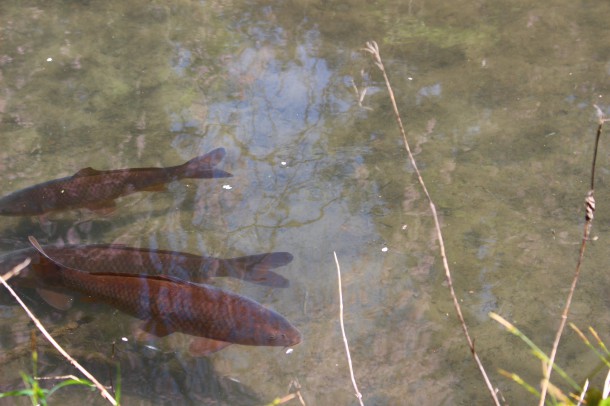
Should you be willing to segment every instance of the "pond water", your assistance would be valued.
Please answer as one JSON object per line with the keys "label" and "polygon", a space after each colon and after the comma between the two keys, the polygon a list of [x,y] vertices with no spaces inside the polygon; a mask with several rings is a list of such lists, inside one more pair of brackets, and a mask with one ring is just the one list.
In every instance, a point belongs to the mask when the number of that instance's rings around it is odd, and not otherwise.
{"label": "pond water", "polygon": [[[377,41],[418,166],[439,212],[455,289],[479,354],[491,380],[510,404],[531,404],[537,399],[498,372],[498,368],[517,373],[535,387],[541,378],[540,365],[525,345],[487,316],[493,310],[516,324],[545,351],[550,351],[577,260],[596,126],[595,104],[610,115],[610,50],[608,46],[610,2],[556,1],[553,5],[523,1],[502,2],[442,1],[327,2],[319,1],[5,1],[0,4],[0,195],[92,167],[99,170],[177,165],[220,146],[228,153],[219,167],[234,174],[232,179],[174,181],[165,191],[137,193],[120,199],[111,214],[77,209],[44,217],[1,217],[0,248],[4,253],[27,245],[28,234],[45,243],[116,243],[181,251],[224,258],[275,251],[289,251],[295,260],[277,271],[290,280],[289,288],[276,289],[228,280],[214,283],[279,311],[299,329],[304,340],[289,353],[282,348],[231,346],[202,359],[188,356],[188,337],[174,334],[147,347],[133,342],[138,320],[98,303],[79,302],[65,313],[53,309],[26,290],[26,302],[66,349],[108,385],[115,384],[119,363],[123,404],[206,404],[263,405],[299,387],[306,405],[356,405],[340,328],[335,251],[341,264],[345,322],[355,376],[366,405],[488,404],[491,400],[461,332],[447,287],[430,210],[406,154],[382,75],[363,48],[367,41]],[[595,223],[569,320],[585,330],[591,324],[608,343],[608,305],[610,216],[609,143],[602,137],[597,171]],[[3,291],[0,318],[0,391],[23,387],[19,372],[31,372],[29,319]],[[556,361],[578,382],[595,367],[598,361],[570,329],[566,329]],[[39,376],[54,376],[77,373],[40,339]],[[50,400],[59,404],[107,404],[97,393],[76,387],[60,389]],[[553,381],[566,390],[570,388],[557,378]]]}

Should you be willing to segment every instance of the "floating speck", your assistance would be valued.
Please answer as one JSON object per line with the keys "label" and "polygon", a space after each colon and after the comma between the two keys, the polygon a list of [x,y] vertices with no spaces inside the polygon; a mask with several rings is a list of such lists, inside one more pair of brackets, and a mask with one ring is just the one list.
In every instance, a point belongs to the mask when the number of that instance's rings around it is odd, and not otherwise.
{"label": "floating speck", "polygon": [[222,188],[227,190],[231,190],[232,188],[232,186],[227,184],[225,185],[223,185]]}
{"label": "floating speck", "polygon": [[128,342],[128,338],[126,337],[122,337],[121,340],[125,342]]}
{"label": "floating speck", "polygon": [[388,247],[384,247],[380,250],[383,252],[387,252],[388,251]]}
{"label": "floating speck", "polygon": [[402,230],[406,230],[407,229],[407,225],[403,225],[402,228]]}
{"label": "floating speck", "polygon": [[48,62],[52,62],[53,60],[53,58],[51,57],[49,57],[45,60]]}
{"label": "floating speck", "polygon": [[288,165],[287,164],[287,162],[285,161],[281,161],[281,165],[284,166]]}
{"label": "floating speck", "polygon": [[291,354],[293,352],[293,348],[289,348],[286,350],[286,354]]}

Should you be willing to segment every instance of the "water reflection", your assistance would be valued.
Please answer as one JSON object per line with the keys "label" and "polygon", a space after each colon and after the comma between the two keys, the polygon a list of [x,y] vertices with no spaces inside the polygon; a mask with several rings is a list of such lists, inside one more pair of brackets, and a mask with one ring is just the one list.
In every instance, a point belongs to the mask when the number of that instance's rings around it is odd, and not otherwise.
{"label": "water reflection", "polygon": [[[85,166],[103,169],[174,164],[221,145],[227,149],[227,166],[234,175],[227,189],[224,182],[172,184],[167,192],[123,199],[113,217],[99,218],[80,213],[53,219],[47,229],[28,219],[8,219],[0,225],[1,248],[9,250],[30,234],[49,242],[119,242],[223,257],[278,250],[290,251],[296,257],[286,276],[292,280],[292,290],[280,292],[228,282],[233,290],[284,309],[301,329],[305,341],[284,364],[267,352],[231,351],[213,360],[220,373],[236,377],[267,397],[282,394],[291,378],[299,378],[308,404],[348,404],[352,399],[337,324],[337,298],[332,250],[342,259],[346,320],[361,391],[372,404],[396,403],[408,399],[420,405],[488,402],[484,389],[459,332],[438,265],[432,222],[403,152],[379,73],[358,50],[367,40],[377,39],[409,132],[412,148],[441,214],[450,263],[482,357],[495,383],[513,403],[528,403],[531,397],[494,374],[497,367],[513,370],[537,383],[540,366],[484,315],[491,307],[515,319],[543,344],[555,326],[567,274],[581,230],[578,215],[592,148],[584,137],[593,112],[586,110],[593,100],[608,112],[603,93],[609,72],[599,34],[607,5],[596,5],[596,11],[562,0],[551,12],[524,2],[488,5],[466,2],[313,3],[309,2],[171,2],[163,5],[135,2],[49,4],[28,8],[11,1],[0,4],[2,14],[0,124],[4,148],[0,152],[1,190],[13,191],[48,178],[46,174],[68,175]],[[605,273],[582,281],[579,311],[572,321],[586,323],[589,314],[604,326],[604,299]],[[608,258],[602,248],[608,220],[602,210],[596,219],[600,248],[591,248],[591,268],[605,269]],[[568,335],[563,365],[578,375],[578,346]],[[108,311],[101,308],[98,320],[107,339],[113,335]],[[8,334],[27,338],[22,317],[15,313],[15,331]],[[80,342],[83,348],[99,343],[99,335]],[[164,371],[162,362],[146,367]],[[153,389],[142,379],[142,393]]]}

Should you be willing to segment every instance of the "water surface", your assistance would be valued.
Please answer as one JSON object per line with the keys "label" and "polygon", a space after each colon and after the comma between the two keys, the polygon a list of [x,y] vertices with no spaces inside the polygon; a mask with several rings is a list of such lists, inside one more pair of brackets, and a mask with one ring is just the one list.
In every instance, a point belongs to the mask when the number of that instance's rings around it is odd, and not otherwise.
{"label": "water surface", "polygon": [[[0,161],[2,194],[91,167],[99,169],[176,165],[220,146],[228,150],[222,168],[236,175],[233,179],[184,181],[169,185],[167,192],[141,193],[121,199],[115,212],[104,216],[83,210],[56,214],[45,220],[5,217],[0,224],[0,246],[5,253],[24,245],[29,234],[46,243],[121,243],[223,257],[289,250],[296,259],[280,272],[292,281],[289,289],[263,288],[229,280],[217,284],[248,296],[282,313],[301,330],[304,340],[288,355],[282,349],[233,346],[201,360],[187,356],[188,337],[170,337],[146,349],[130,340],[138,321],[101,305],[81,302],[67,314],[52,310],[31,293],[27,302],[49,328],[74,327],[57,332],[59,342],[109,384],[120,361],[124,404],[263,404],[287,393],[292,382],[298,382],[307,405],[355,404],[339,326],[337,279],[332,253],[337,252],[342,268],[346,326],[356,377],[366,405],[419,404],[486,404],[490,399],[462,336],[447,289],[429,209],[405,154],[382,76],[362,47],[369,40],[377,40],[420,169],[439,211],[454,284],[479,353],[492,381],[511,404],[532,403],[533,397],[498,373],[498,368],[516,372],[535,386],[541,369],[524,345],[487,317],[492,310],[515,322],[544,349],[550,349],[576,262],[584,218],[583,202],[587,189],[595,126],[594,102],[609,114],[608,3],[558,1],[551,6],[525,2],[367,2],[179,1],[164,2],[3,1],[0,7]],[[604,338],[608,328],[606,291],[610,210],[605,209],[609,170],[604,139],[599,158],[595,226],[570,320],[584,329],[592,323]],[[0,343],[4,354],[29,341],[29,319],[7,298],[0,314]],[[563,339],[557,360],[576,380],[583,378],[595,361],[570,330]],[[0,366],[0,389],[20,387],[19,371],[32,371],[28,351]],[[64,404],[105,403],[97,394],[70,387],[53,395]],[[40,375],[50,376],[74,372],[49,349],[41,353]]]}

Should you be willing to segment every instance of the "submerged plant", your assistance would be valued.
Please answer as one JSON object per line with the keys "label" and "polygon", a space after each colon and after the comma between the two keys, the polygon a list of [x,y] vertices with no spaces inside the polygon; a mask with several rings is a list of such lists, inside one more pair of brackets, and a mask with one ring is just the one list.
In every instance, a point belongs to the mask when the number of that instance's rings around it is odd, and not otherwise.
{"label": "submerged plant", "polygon": [[17,390],[0,393],[0,398],[26,396],[30,398],[33,405],[47,405],[47,399],[58,390],[64,387],[74,385],[83,385],[95,389],[95,385],[90,381],[72,376],[59,377],[62,381],[50,389],[42,388],[39,383],[43,379],[57,379],[55,378],[41,378],[37,377],[37,371],[38,353],[36,349],[34,332],[32,332],[31,340],[32,346],[32,375],[22,372],[20,373],[25,387],[24,389]]}

